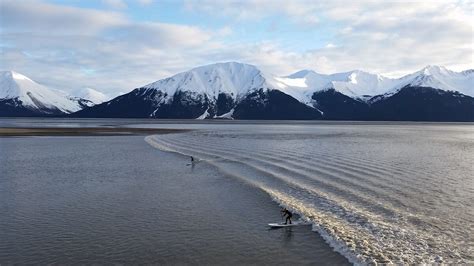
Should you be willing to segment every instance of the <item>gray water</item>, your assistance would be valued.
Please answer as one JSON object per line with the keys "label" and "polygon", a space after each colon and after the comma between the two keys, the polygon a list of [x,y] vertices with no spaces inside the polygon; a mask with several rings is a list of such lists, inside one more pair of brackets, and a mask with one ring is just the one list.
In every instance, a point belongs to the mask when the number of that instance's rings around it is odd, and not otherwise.
{"label": "gray water", "polygon": [[129,264],[309,264],[317,263],[324,265],[349,264],[345,258],[332,250],[323,239],[311,231],[311,225],[278,230],[269,230],[267,223],[280,221],[279,208],[264,191],[251,188],[248,184],[222,174],[213,166],[202,164],[191,167],[186,165],[189,161],[188,157],[157,150],[145,142],[143,136],[108,136],[104,137],[50,137],[0,138],[0,264],[106,264],[110,263]]}
{"label": "gray water", "polygon": [[237,127],[230,130],[204,130],[178,134],[150,137],[146,140],[157,148],[195,156],[217,167],[228,175],[244,180],[269,194],[278,202],[301,214],[315,224],[315,229],[337,250],[356,263],[387,262],[402,263],[474,263],[474,256],[474,130],[474,126],[421,124],[389,125],[291,125],[263,126],[253,125],[251,129]]}
{"label": "gray water", "polygon": [[[157,153],[177,156],[192,155],[200,160],[193,169],[213,169],[227,180],[237,180],[272,198],[276,202],[288,207],[313,223],[313,230],[318,233],[302,233],[316,239],[320,236],[337,251],[354,263],[388,262],[401,263],[474,263],[474,176],[474,126],[470,124],[374,123],[352,123],[278,122],[274,124],[267,122],[245,122],[181,123],[177,121],[160,122],[120,120],[121,126],[169,128],[191,128],[195,131],[176,134],[149,136],[144,139]],[[301,262],[317,261],[313,255],[325,249],[319,244],[296,249],[297,257],[304,257]],[[128,176],[137,176],[151,162],[148,156],[140,156],[140,167],[134,167]],[[127,154],[136,154],[143,137],[129,146]],[[115,121],[87,120],[88,126],[111,124]],[[263,200],[245,197],[249,205],[258,204]],[[321,261],[331,264],[344,263],[329,258]],[[68,125],[71,121],[54,121],[50,124]],[[265,248],[254,252],[266,257]],[[201,186],[201,182],[195,182],[192,186]],[[126,141],[121,141],[116,145],[123,146]],[[261,226],[254,233],[261,234]],[[231,234],[228,239],[239,238]],[[108,142],[107,147],[117,147]],[[18,122],[8,121],[10,126]],[[77,170],[87,168],[85,164]],[[278,212],[274,206],[271,212]],[[241,260],[247,255],[244,251]]]}

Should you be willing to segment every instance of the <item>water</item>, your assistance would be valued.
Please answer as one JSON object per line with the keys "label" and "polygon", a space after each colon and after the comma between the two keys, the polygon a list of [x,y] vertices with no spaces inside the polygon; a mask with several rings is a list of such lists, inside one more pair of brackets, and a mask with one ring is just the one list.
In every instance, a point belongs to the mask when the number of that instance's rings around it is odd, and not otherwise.
{"label": "water", "polygon": [[355,262],[433,263],[437,262],[458,263],[472,263],[474,259],[474,177],[474,126],[424,124],[388,125],[340,125],[305,125],[253,126],[253,129],[211,130],[194,131],[187,133],[150,137],[146,140],[157,148],[195,156],[217,167],[228,175],[244,180],[266,192],[279,202],[314,222],[316,230],[341,253]]}
{"label": "water", "polygon": [[56,137],[0,138],[0,264],[158,264],[288,264],[295,263],[308,265],[317,262],[323,265],[349,264],[347,260],[329,247],[322,238],[311,232],[311,226],[295,227],[290,229],[268,230],[267,223],[280,221],[279,208],[265,192],[250,188],[247,184],[218,172],[213,166],[203,164],[192,167],[186,166],[190,158],[155,149],[146,143],[143,136],[109,136],[105,137]]}
{"label": "water", "polygon": [[[150,150],[143,154],[143,137],[109,137],[91,146],[95,151],[99,143],[105,143],[101,150],[118,152],[117,146],[122,153],[112,157],[104,157],[104,151],[96,158],[77,158],[82,164],[75,169],[79,172],[90,167],[91,161],[109,165],[104,171],[99,166],[88,172],[91,189],[103,189],[103,183],[97,183],[105,173],[107,189],[118,189],[111,184],[116,184],[114,171],[126,169],[128,179],[119,187],[128,192],[130,175],[135,178],[133,184],[142,188],[125,195],[144,194],[141,204],[150,201],[149,188],[175,187],[168,194],[175,197],[186,181],[174,183],[162,168],[177,169],[168,165],[178,158],[184,160],[183,155],[192,155],[200,160],[193,169],[211,171],[213,175],[227,178],[225,182],[212,186],[202,186],[201,180],[190,183],[193,188],[210,187],[206,192],[215,191],[224,198],[235,188],[249,185],[257,188],[243,197],[232,197],[231,202],[253,206],[262,202],[263,195],[268,195],[275,201],[290,208],[312,222],[317,233],[302,232],[303,236],[317,239],[320,235],[336,250],[355,263],[387,262],[402,263],[474,263],[474,176],[474,126],[469,124],[377,123],[350,123],[278,122],[274,124],[267,122],[243,122],[181,123],[177,121],[129,120],[86,120],[87,126],[118,125],[132,127],[191,128],[197,130],[185,133],[149,136],[145,138]],[[319,244],[303,239],[304,248],[299,247],[292,253],[301,263],[319,261],[334,264],[344,263]],[[112,207],[122,219],[140,204],[130,206],[113,193],[107,193],[108,197],[87,198],[87,204],[78,204],[90,208],[99,200],[108,204],[120,200]],[[76,149],[70,148],[66,161],[46,167],[43,161],[31,167],[30,172],[47,167],[47,172],[60,172],[71,160],[86,141],[73,141],[68,137],[62,147],[76,143]],[[22,163],[39,159],[26,154],[39,144],[37,154],[45,148],[37,139],[29,143],[10,147],[24,146],[24,152],[17,155]],[[213,263],[227,257],[238,258],[221,249],[214,254],[218,259],[189,255],[189,262]],[[267,257],[266,248],[247,249],[239,259]],[[15,182],[9,181],[10,190],[20,190],[32,180],[18,183],[18,174],[9,172]],[[148,186],[150,180],[141,176],[143,171],[165,177],[166,182],[154,180],[156,186]],[[79,182],[84,175],[72,176],[69,171],[57,175]],[[154,164],[157,154],[161,157],[177,156],[166,163]],[[49,121],[51,125],[68,125],[78,120]],[[2,122],[12,126],[29,124],[23,120]],[[7,199],[15,203],[23,197],[6,193]],[[56,191],[37,185],[48,195],[55,195]],[[67,187],[59,187],[57,191],[67,191],[76,187],[74,183]],[[51,154],[67,152],[59,148],[43,156],[50,158]],[[50,184],[65,182],[62,178],[51,178]],[[129,170],[126,166],[130,160],[139,165]],[[216,215],[227,215],[224,208],[213,206],[219,210]],[[274,240],[264,238],[260,243],[264,247]],[[107,205],[87,213],[102,213]],[[102,217],[102,230],[109,227],[106,219]],[[152,241],[144,229],[139,236]],[[229,232],[228,239],[242,239]],[[71,203],[77,197],[83,193],[71,194]],[[17,207],[13,206],[6,211],[16,213]],[[258,228],[250,235],[262,235]],[[236,194],[241,195],[248,189],[240,189]],[[259,191],[264,194],[255,198],[255,191]],[[119,228],[126,227],[131,222],[124,222]],[[264,210],[278,211],[265,205]],[[148,210],[137,213],[142,218]],[[152,203],[162,202],[158,196]],[[129,237],[138,241],[133,232]],[[172,204],[169,211],[180,205]],[[228,183],[230,180],[246,183]],[[219,188],[226,183],[227,190]],[[200,173],[201,178],[210,173]],[[273,263],[261,259],[261,263]]]}

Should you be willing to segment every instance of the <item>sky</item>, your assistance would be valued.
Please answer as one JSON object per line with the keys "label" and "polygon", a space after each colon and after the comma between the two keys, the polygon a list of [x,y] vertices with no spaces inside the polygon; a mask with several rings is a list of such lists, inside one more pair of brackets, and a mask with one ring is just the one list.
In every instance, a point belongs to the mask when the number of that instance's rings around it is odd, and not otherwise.
{"label": "sky", "polygon": [[456,71],[474,68],[474,1],[350,1],[338,0],[326,1],[304,0],[242,0],[236,1],[214,0],[5,0],[0,0],[0,70],[14,70],[46,85],[72,93],[82,88],[92,88],[112,96],[120,94],[149,83],[198,66],[219,62],[234,61],[255,65],[267,73],[280,76],[287,75],[303,69],[311,69],[320,73],[335,73],[357,69],[397,77],[420,69],[427,65],[442,65]]}

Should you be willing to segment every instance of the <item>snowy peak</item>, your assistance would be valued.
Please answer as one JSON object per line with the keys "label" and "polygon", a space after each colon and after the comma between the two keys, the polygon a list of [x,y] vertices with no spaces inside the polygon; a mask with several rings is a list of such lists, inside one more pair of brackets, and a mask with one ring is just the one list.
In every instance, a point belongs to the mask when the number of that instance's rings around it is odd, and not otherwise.
{"label": "snowy peak", "polygon": [[383,94],[387,88],[391,87],[396,81],[378,74],[375,74],[359,70],[355,70],[348,72],[335,74],[331,75],[332,83],[332,88],[350,97],[362,99],[369,96],[374,96],[379,94]]}
{"label": "snowy peak", "polygon": [[11,98],[18,97],[22,94],[22,90],[28,87],[32,88],[36,88],[41,86],[27,77],[21,74],[14,71],[0,71],[0,98]]}
{"label": "snowy peak", "polygon": [[247,94],[251,91],[262,88],[265,89],[272,89],[271,80],[264,73],[252,65],[233,62],[227,62],[208,65],[195,68],[188,71],[177,74],[171,77],[154,82],[143,87],[147,89],[155,89],[161,91],[169,97],[172,97],[177,92],[188,92],[205,95],[210,99],[216,99],[220,93],[225,93],[231,95],[235,100]]}
{"label": "snowy peak", "polygon": [[63,92],[54,90],[46,87],[19,73],[14,71],[2,71],[0,74],[0,99],[7,100],[14,100],[16,104],[18,104],[25,108],[45,113],[70,113],[81,109],[82,107],[80,100],[82,99],[74,99]]}
{"label": "snowy peak", "polygon": [[394,80],[380,75],[358,70],[332,74],[322,74],[309,70],[302,70],[288,76],[275,79],[280,82],[280,89],[286,93],[307,104],[311,103],[313,93],[330,89],[333,89],[347,96],[357,99],[363,99],[367,98],[367,95],[372,96],[385,93],[383,92],[394,83]]}
{"label": "snowy peak", "polygon": [[17,72],[13,71],[1,71],[0,74],[1,79],[21,80],[27,80],[31,82],[33,82],[32,80],[25,76]]}
{"label": "snowy peak", "polygon": [[448,91],[456,91],[469,96],[474,97],[474,71],[470,70],[459,72],[452,71],[442,66],[435,66],[429,65],[418,71],[398,79],[398,84],[392,88],[392,91],[396,91],[403,87],[408,86],[428,87]]}
{"label": "snowy peak", "polygon": [[285,78],[296,79],[300,78],[304,78],[310,75],[321,75],[312,70],[304,69],[306,70],[301,70],[294,73],[290,75],[285,77]]}
{"label": "snowy peak", "polygon": [[101,92],[91,88],[82,88],[82,89],[75,91],[74,95],[80,98],[85,99],[95,104],[99,104],[106,101],[110,99],[111,98]]}
{"label": "snowy peak", "polygon": [[364,100],[377,95],[392,95],[405,86],[411,86],[428,87],[448,91],[456,91],[469,96],[474,96],[474,70],[468,70],[460,72],[455,72],[441,66],[437,66],[429,65],[418,71],[400,78],[396,79],[385,77],[381,75],[358,70],[346,72],[330,74],[320,74],[311,70],[303,70],[282,78],[276,78],[280,83],[280,89],[301,101],[307,103],[311,101],[310,96],[315,92],[331,89],[333,89],[345,95],[355,99]]}
{"label": "snowy peak", "polygon": [[430,65],[428,65],[418,72],[422,72],[425,75],[448,75],[456,72],[451,71],[446,68],[442,66]]}

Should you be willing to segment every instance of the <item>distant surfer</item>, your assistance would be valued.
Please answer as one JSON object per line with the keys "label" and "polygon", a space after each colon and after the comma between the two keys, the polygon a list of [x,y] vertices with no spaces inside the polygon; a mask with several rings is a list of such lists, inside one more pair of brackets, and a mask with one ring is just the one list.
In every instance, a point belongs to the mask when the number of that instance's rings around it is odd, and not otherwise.
{"label": "distant surfer", "polygon": [[283,217],[286,217],[284,225],[285,223],[286,225],[289,221],[289,224],[293,224],[292,223],[291,219],[293,215],[288,209],[284,208],[281,212]]}
{"label": "distant surfer", "polygon": [[192,166],[194,168],[196,162],[193,156],[190,156],[190,163],[187,163],[188,167],[189,165]]}

